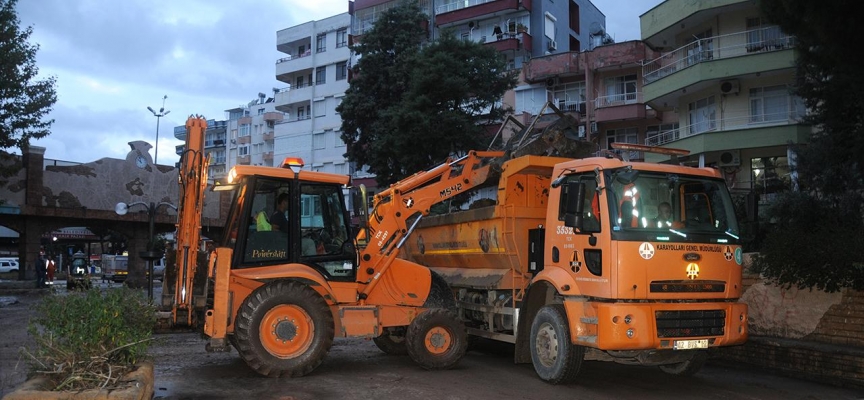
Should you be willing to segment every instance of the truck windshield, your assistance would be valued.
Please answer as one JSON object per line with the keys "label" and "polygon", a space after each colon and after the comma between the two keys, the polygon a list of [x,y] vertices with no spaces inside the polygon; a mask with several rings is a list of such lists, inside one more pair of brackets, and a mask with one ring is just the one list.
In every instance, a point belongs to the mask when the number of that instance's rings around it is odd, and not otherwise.
{"label": "truck windshield", "polygon": [[739,231],[731,198],[723,180],[694,176],[644,171],[632,171],[628,173],[623,170],[612,170],[606,176],[609,190],[609,204],[612,228],[616,232],[624,232],[669,233],[672,240],[676,238],[686,238],[688,234],[707,234],[730,239],[738,239]]}

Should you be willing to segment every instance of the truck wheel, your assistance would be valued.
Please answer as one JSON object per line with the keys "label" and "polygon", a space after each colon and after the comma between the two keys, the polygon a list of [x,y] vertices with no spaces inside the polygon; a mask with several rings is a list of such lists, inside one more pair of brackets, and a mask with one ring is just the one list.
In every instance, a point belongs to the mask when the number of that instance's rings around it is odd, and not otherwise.
{"label": "truck wheel", "polygon": [[373,341],[380,350],[389,355],[401,356],[408,354],[405,340],[405,330],[402,328],[389,328],[380,336],[373,338]]}
{"label": "truck wheel", "polygon": [[443,309],[430,309],[417,316],[409,325],[406,337],[406,344],[407,352],[412,359],[422,367],[429,370],[439,370],[451,368],[457,364],[465,354],[467,350],[467,336],[465,326],[453,313]]}
{"label": "truck wheel", "polygon": [[532,361],[535,371],[542,380],[552,384],[568,383],[574,381],[580,370],[584,357],[585,347],[576,345],[571,342],[569,326],[567,322],[566,313],[562,305],[555,304],[545,306],[539,310],[531,326],[530,341]]}
{"label": "truck wheel", "polygon": [[236,323],[235,338],[238,352],[247,364],[259,374],[271,377],[287,376],[298,377],[308,374],[318,366],[329,351],[334,337],[334,323],[332,314],[323,298],[314,290],[298,282],[277,281],[258,288],[247,298],[241,307]]}
{"label": "truck wheel", "polygon": [[708,353],[705,351],[694,351],[694,353],[689,360],[679,363],[659,366],[660,370],[668,374],[677,376],[688,377],[693,375],[700,371],[708,359]]}

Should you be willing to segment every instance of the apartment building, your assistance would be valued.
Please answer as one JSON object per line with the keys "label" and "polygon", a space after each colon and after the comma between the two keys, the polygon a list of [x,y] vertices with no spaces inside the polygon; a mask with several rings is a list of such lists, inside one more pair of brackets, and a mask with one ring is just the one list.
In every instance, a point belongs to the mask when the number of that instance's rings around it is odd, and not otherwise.
{"label": "apartment building", "polygon": [[[217,180],[224,178],[227,173],[228,169],[226,161],[226,155],[227,121],[211,119],[207,121],[207,128],[205,132],[205,140],[204,149],[205,157],[209,156],[211,161],[208,170],[208,179]],[[174,127],[174,137],[185,142],[186,138],[186,125]],[[176,154],[181,156],[185,150],[185,144],[174,147]]]}
{"label": "apartment building", "polygon": [[795,81],[795,37],[788,35],[761,15],[758,4],[747,0],[715,0],[709,1],[667,0],[641,16],[641,36],[646,43],[663,53],[658,57],[646,60],[641,73],[645,104],[658,112],[676,114],[678,119],[677,127],[645,133],[645,144],[687,149],[691,152],[690,163],[716,166],[724,172],[730,189],[745,191],[754,190],[764,202],[770,202],[775,193],[795,186],[789,165],[794,159],[788,144],[806,142],[811,132],[811,126],[801,123],[801,118],[806,112],[804,101],[789,92]]}
{"label": "apartment building", "polygon": [[273,152],[278,160],[291,156],[298,156],[304,159],[305,169],[342,174],[350,174],[354,171],[344,157],[347,148],[341,138],[341,117],[335,112],[349,86],[348,80],[351,55],[348,45],[349,41],[350,15],[346,12],[320,21],[312,21],[282,30],[277,32],[277,49],[286,56],[276,61],[275,71],[277,80],[287,85],[275,91],[275,109],[285,115],[284,119],[276,122]]}
{"label": "apartment building", "polygon": [[[794,83],[795,39],[761,17],[758,5],[746,0],[693,1],[685,0],[667,0],[641,16],[642,40],[604,45],[579,53],[556,54],[532,59],[523,70],[523,82],[515,91],[515,111],[536,114],[540,106],[547,100],[576,115],[580,122],[579,135],[596,142],[599,150],[608,150],[613,142],[638,143],[690,150],[690,155],[680,160],[695,166],[715,166],[722,170],[732,191],[759,193],[763,202],[769,202],[775,193],[791,186],[789,143],[805,142],[812,128],[800,122],[805,112],[803,101],[790,94],[790,86]],[[658,162],[667,161],[669,156],[628,152],[630,158]]]}
{"label": "apartment building", "polygon": [[[451,29],[464,39],[482,43],[498,50],[507,60],[510,68],[521,68],[523,64],[532,58],[546,55],[586,50],[599,44],[612,42],[611,38],[605,31],[605,17],[589,0],[547,1],[523,0],[419,0],[419,6],[430,18],[427,28],[431,39],[436,38],[442,29]],[[399,0],[356,0],[350,3],[352,18],[352,34],[359,36],[372,27],[381,13],[398,4]]]}
{"label": "apartment building", "polygon": [[227,170],[236,165],[279,166],[283,158],[274,158],[275,136],[275,125],[284,120],[283,112],[276,110],[276,104],[273,97],[268,97],[263,93],[259,93],[257,97],[245,105],[226,110],[228,116],[227,125],[229,142],[227,146]]}

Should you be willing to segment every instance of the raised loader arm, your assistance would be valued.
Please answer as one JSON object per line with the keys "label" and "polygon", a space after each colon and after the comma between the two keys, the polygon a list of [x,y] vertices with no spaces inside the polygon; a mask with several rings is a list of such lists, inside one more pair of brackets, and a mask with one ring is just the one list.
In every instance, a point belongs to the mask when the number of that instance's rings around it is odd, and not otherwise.
{"label": "raised loader arm", "polygon": [[197,255],[201,237],[200,232],[209,161],[209,157],[204,157],[204,141],[207,122],[203,117],[190,117],[186,123],[187,131],[185,149],[180,160],[178,221],[176,225],[176,278],[174,300],[172,307],[172,320],[175,325],[192,326],[194,313],[193,294],[195,273],[197,268]]}
{"label": "raised loader arm", "polygon": [[[358,281],[369,283],[359,295],[361,300],[365,299],[375,286],[380,278],[398,254],[400,248],[420,219],[429,213],[431,206],[483,184],[487,181],[492,163],[495,159],[504,156],[504,151],[470,151],[467,155],[454,161],[448,161],[430,170],[417,173],[392,185],[375,196],[375,207],[368,220],[367,245],[360,252],[360,266],[357,276]],[[408,226],[410,220],[412,225]]]}

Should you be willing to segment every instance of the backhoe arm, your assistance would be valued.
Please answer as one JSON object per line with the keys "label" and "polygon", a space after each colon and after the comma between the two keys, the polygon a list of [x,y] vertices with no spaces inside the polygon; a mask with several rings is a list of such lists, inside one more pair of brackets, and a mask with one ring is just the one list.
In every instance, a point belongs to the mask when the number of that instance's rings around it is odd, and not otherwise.
{"label": "backhoe arm", "polygon": [[375,207],[369,218],[367,244],[360,254],[361,264],[357,275],[358,281],[369,283],[360,294],[361,300],[365,298],[398,254],[399,249],[422,216],[428,215],[431,206],[483,184],[488,178],[492,161],[505,154],[500,151],[470,151],[466,156],[454,161],[448,161],[430,170],[417,173],[394,184],[384,191],[375,195]]}

